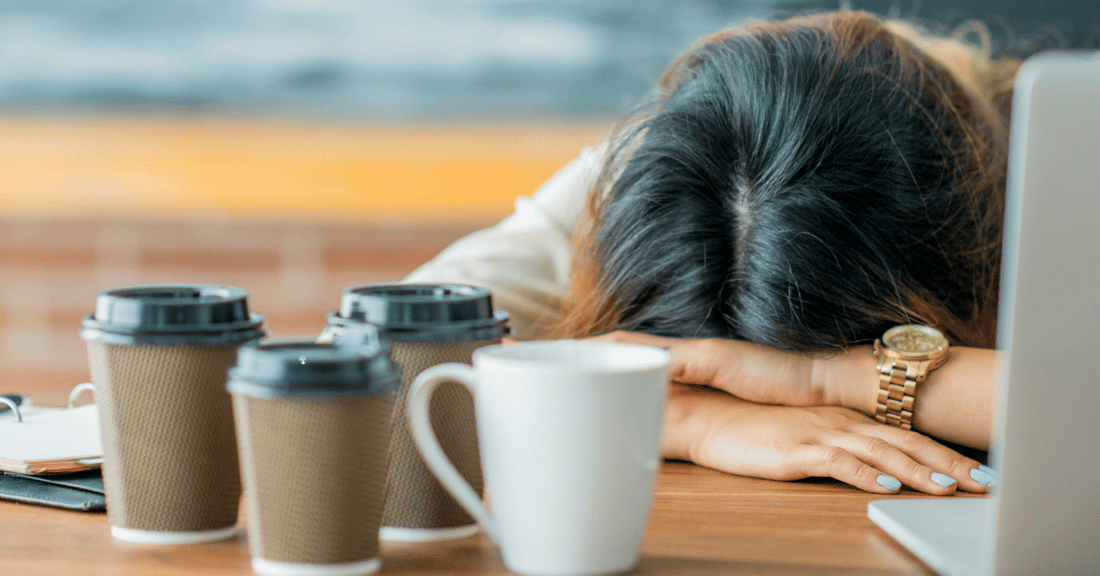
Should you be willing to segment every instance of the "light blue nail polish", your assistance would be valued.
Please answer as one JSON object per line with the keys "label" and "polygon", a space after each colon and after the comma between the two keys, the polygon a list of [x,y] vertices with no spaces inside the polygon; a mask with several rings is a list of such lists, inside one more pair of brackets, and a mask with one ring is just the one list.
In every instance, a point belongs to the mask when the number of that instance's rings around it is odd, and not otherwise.
{"label": "light blue nail polish", "polygon": [[988,474],[996,480],[999,479],[999,473],[990,467],[984,464],[980,464],[978,469]]}
{"label": "light blue nail polish", "polygon": [[938,485],[942,487],[949,487],[955,485],[956,481],[952,478],[944,474],[936,472],[931,473],[931,480]]}
{"label": "light blue nail polish", "polygon": [[972,479],[980,484],[987,486],[996,486],[996,478],[980,468],[976,468],[971,470],[969,474]]}
{"label": "light blue nail polish", "polygon": [[879,485],[888,490],[893,491],[898,490],[901,486],[901,482],[897,479],[887,475],[881,474],[875,479]]}

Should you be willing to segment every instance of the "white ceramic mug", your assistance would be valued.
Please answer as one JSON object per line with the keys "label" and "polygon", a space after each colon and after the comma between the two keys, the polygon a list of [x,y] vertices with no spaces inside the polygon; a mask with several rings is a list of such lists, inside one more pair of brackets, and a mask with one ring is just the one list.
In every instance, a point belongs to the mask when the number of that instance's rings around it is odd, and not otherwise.
{"label": "white ceramic mug", "polygon": [[[668,352],[652,347],[606,342],[564,340],[489,346],[473,352],[473,367],[462,364],[443,364],[424,371],[411,385],[407,403],[411,433],[427,464],[444,485],[500,546],[505,564],[516,573],[552,575],[604,574],[629,570],[636,564],[650,506],[659,462],[659,434],[667,391]],[[492,514],[446,458],[429,424],[428,409],[433,389],[447,380],[464,383],[474,396],[482,467],[492,508]]]}

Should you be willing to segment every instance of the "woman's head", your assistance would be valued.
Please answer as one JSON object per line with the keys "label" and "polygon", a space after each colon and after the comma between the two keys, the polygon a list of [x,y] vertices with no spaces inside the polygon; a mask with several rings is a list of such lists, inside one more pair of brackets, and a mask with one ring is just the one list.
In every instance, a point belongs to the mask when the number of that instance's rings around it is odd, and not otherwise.
{"label": "woman's head", "polygon": [[592,200],[592,222],[579,239],[573,288],[567,302],[569,331],[576,336],[622,328],[679,337],[731,337],[802,350],[844,346],[876,337],[893,324],[916,321],[937,325],[960,343],[991,346],[991,331],[979,325],[995,314],[1007,141],[1004,116],[985,65],[951,68],[952,51],[925,47],[911,28],[887,24],[864,13],[832,13],[720,32],[707,38],[676,60],[663,77],[657,100],[621,127]]}

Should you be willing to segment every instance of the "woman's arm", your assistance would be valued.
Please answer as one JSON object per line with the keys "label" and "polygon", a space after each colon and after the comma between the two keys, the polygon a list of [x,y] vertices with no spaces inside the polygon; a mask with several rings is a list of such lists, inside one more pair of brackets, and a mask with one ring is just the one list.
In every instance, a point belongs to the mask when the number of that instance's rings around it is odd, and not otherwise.
{"label": "woman's arm", "polygon": [[[620,332],[606,337],[613,339],[669,348],[672,358],[671,377],[674,382],[709,386],[755,403],[794,406],[843,406],[869,416],[874,416],[879,382],[871,346],[861,346],[827,356],[816,357],[744,341],[719,339],[683,340]],[[952,347],[948,362],[932,371],[918,389],[914,407],[914,429],[939,439],[968,447],[989,450],[997,354],[995,350]]]}
{"label": "woman's arm", "polygon": [[745,401],[713,388],[671,383],[663,425],[662,452],[666,458],[685,460],[730,473],[779,480],[795,480],[810,477],[831,477],[870,492],[895,493],[902,484],[929,494],[948,495],[959,489],[972,492],[985,492],[989,488],[971,478],[972,471],[980,469],[980,464],[941,445],[921,434],[883,425],[846,408],[769,406]]}
{"label": "woman's arm", "polygon": [[[926,434],[952,443],[988,451],[991,434],[992,411],[997,368],[997,350],[962,347],[951,347],[949,351],[949,359],[944,365],[928,373],[926,380],[917,387],[913,413],[913,428]],[[875,413],[879,382],[875,359],[870,346],[859,346],[829,357],[814,359],[814,388],[821,390],[824,404],[848,407],[868,415]]]}

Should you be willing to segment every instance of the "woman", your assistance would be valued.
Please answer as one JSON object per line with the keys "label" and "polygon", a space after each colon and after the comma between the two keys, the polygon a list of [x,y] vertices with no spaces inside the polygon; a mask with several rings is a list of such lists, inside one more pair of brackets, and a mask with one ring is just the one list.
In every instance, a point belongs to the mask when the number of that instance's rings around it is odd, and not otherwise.
{"label": "woman", "polygon": [[734,473],[778,479],[830,476],[871,492],[892,493],[904,485],[932,494],[987,490],[996,480],[992,471],[916,432],[874,422],[880,381],[870,343],[894,325],[917,323],[939,328],[951,342],[950,361],[927,374],[911,416],[914,429],[944,440],[986,450],[989,437],[1002,217],[1007,150],[1007,111],[1015,62],[991,62],[963,43],[919,34],[912,28],[855,11],[751,25],[714,34],[675,60],[661,80],[653,101],[626,120],[603,146],[585,152],[496,227],[466,237],[412,274],[407,281],[454,281],[488,286],[498,305],[513,314],[519,338],[598,336],[671,348],[673,384],[665,417],[663,454]]}

